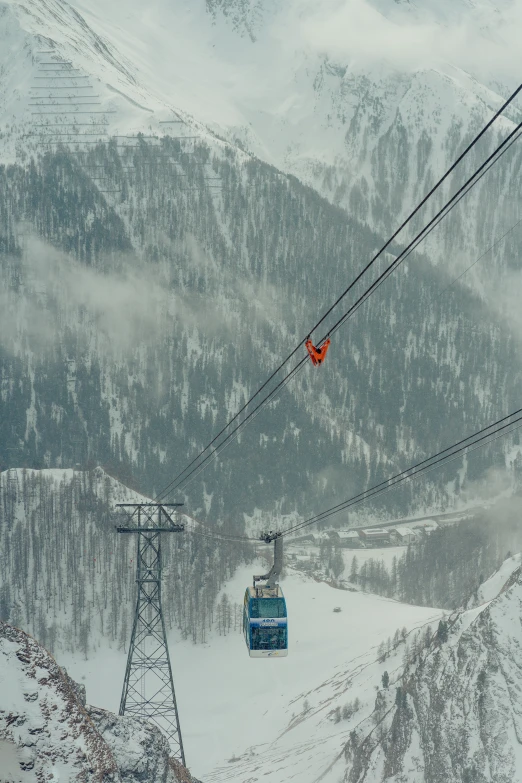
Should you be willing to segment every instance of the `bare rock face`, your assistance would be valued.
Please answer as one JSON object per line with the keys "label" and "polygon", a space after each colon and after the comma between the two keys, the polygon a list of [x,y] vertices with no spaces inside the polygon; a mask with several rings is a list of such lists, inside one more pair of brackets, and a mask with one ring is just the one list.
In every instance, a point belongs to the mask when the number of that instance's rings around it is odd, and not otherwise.
{"label": "bare rock face", "polygon": [[100,708],[88,707],[89,714],[93,722],[114,755],[123,783],[140,783],[147,781],[158,783],[179,783],[180,779],[175,773],[170,762],[168,741],[159,729],[146,721],[133,717],[117,716]]}
{"label": "bare rock face", "polygon": [[[68,677],[51,655],[32,638],[23,632],[4,623],[0,623],[0,738],[4,743],[4,755],[10,755],[9,765],[13,767],[15,758],[21,771],[33,770],[34,779],[45,780],[57,772],[63,780],[110,783],[121,783],[121,778],[112,752],[95,727],[80,701]],[[19,782],[13,774],[13,781]]]}
{"label": "bare rock face", "polygon": [[0,621],[0,783],[24,783],[28,781],[64,780],[70,783],[196,783],[185,768],[169,757],[169,744],[158,728],[138,718],[121,717],[97,708],[86,706],[85,688],[73,681],[48,652],[26,633]]}

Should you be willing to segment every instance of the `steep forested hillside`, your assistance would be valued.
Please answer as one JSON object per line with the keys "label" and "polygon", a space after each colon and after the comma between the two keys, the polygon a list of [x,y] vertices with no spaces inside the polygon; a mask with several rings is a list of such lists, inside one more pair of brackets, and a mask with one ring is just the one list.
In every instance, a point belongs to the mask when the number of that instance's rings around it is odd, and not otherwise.
{"label": "steep forested hillside", "polygon": [[[95,145],[87,152],[56,151],[26,164],[0,168],[0,216],[2,295],[0,359],[0,461],[3,466],[51,467],[105,464],[151,495],[163,487],[243,403],[344,288],[380,244],[381,239],[292,178],[225,146],[211,149],[200,143],[188,155],[174,139],[151,143],[140,137],[129,150],[116,141]],[[334,337],[327,363],[317,370],[308,366],[191,487],[186,494],[191,510],[242,528],[242,513],[263,510],[305,513],[340,498],[470,432],[516,405],[520,373],[517,345],[497,317],[457,286],[443,293],[445,281],[424,256],[417,256],[401,267]],[[479,477],[492,460],[504,466],[503,446],[496,445],[468,462],[453,485],[454,469],[416,488],[387,495],[385,508],[396,511],[444,501],[463,481]],[[362,289],[360,284],[346,300],[347,307]]]}
{"label": "steep forested hillside", "polygon": [[[145,500],[98,468],[89,472],[66,470],[10,470],[0,474],[0,619],[30,631],[48,649],[92,654],[102,640],[127,650],[136,598],[136,540],[134,536],[118,535],[115,528],[121,521],[115,507],[116,502],[141,502]],[[188,532],[162,537],[164,612],[167,629],[178,627],[183,637],[196,642],[203,642],[216,621],[222,633],[220,612],[215,610],[216,597],[223,582],[233,574],[239,563],[251,558],[251,548],[236,542],[233,547],[226,543]]]}

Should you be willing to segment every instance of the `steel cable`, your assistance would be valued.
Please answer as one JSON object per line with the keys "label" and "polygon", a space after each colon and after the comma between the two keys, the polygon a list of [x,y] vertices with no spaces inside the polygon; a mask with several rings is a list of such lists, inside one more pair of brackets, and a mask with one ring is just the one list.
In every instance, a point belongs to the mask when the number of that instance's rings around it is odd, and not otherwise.
{"label": "steel cable", "polygon": [[[438,453],[412,466],[368,489],[314,516],[283,531],[280,535],[286,535],[318,522],[344,510],[390,490],[399,484],[425,474],[443,463],[445,464],[454,460],[464,451],[468,450],[470,452],[509,434],[522,427],[522,416],[499,427],[500,424],[522,412],[521,408]],[[489,432],[485,432],[494,428],[499,428]],[[521,422],[518,427],[512,426]]]}
{"label": "steel cable", "polygon": [[[336,332],[344,322],[354,314],[357,310],[439,224],[515,142],[521,136],[522,121],[501,143],[450,199],[408,245],[366,290],[321,339],[320,343]],[[190,468],[227,429],[231,424],[260,392],[288,360],[284,362],[256,393],[230,421],[213,440],[157,497],[160,498],[180,487],[188,485],[207,465],[213,459],[231,442],[236,439],[240,431],[297,373],[307,361],[306,355],[298,363],[218,445],[197,465],[191,471]],[[300,343],[290,356],[294,355],[302,343]],[[182,477],[188,471],[187,475]]]}
{"label": "steel cable", "polygon": [[[449,176],[505,110],[515,99],[522,90],[522,83],[502,105],[474,139],[468,145],[446,172],[437,182],[387,241],[373,257],[347,288],[343,292],[309,332],[311,335],[356,284],[359,280],[390,245],[402,230],[414,217]],[[307,338],[305,336],[294,349],[261,386],[206,446],[167,486],[156,498],[163,497],[178,486],[177,482],[224,433],[230,426],[248,407],[251,403],[266,387],[270,382],[298,351]]]}

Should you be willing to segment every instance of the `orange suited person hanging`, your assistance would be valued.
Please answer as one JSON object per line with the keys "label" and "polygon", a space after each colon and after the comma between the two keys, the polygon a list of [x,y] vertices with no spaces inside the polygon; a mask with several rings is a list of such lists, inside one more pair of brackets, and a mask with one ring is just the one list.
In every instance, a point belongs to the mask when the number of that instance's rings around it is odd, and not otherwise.
{"label": "orange suited person hanging", "polygon": [[305,343],[305,346],[307,350],[314,367],[323,363],[329,348],[331,342],[329,338],[325,341],[321,347],[315,347],[312,342],[309,336]]}

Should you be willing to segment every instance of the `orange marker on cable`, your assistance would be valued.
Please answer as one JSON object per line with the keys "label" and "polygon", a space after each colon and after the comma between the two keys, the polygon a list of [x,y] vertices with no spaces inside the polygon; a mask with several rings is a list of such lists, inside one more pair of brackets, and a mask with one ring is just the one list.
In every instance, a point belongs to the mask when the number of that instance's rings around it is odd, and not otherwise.
{"label": "orange marker on cable", "polygon": [[325,341],[321,347],[315,347],[312,342],[309,336],[305,343],[305,346],[307,350],[311,360],[314,366],[321,365],[325,358],[331,342],[329,338]]}

